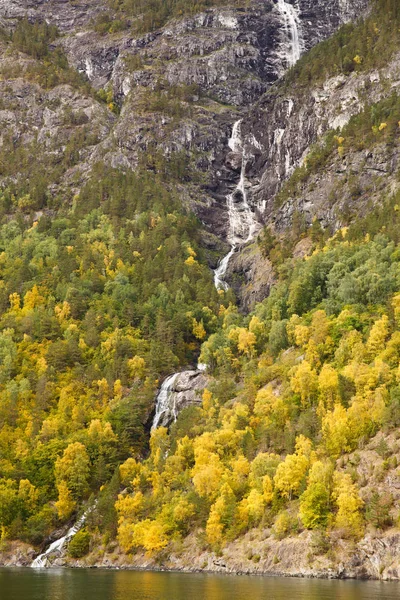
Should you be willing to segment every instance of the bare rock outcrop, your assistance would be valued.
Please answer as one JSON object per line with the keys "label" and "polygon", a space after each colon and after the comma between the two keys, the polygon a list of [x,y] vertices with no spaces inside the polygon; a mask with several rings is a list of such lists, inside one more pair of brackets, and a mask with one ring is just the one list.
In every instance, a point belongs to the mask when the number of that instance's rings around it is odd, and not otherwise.
{"label": "bare rock outcrop", "polygon": [[[202,404],[202,391],[207,387],[208,378],[205,373],[199,370],[188,370],[177,374],[171,381],[171,383],[165,390],[165,386],[162,387],[157,398],[156,407],[155,423],[159,426],[167,427],[174,422],[181,411],[190,406]],[[160,394],[162,396],[160,403]]]}
{"label": "bare rock outcrop", "polygon": [[[342,225],[341,215],[348,214],[349,207],[359,214],[366,210],[366,199],[382,191],[376,177],[385,176],[388,191],[396,184],[395,177],[398,161],[398,149],[381,145],[367,152],[355,149],[345,157],[334,156],[322,172],[312,175],[298,198],[290,197],[281,207],[276,207],[275,197],[297,166],[301,165],[313,144],[329,130],[340,129],[362,110],[366,102],[373,103],[389,96],[400,89],[400,56],[396,55],[384,69],[333,77],[310,89],[295,93],[277,87],[270,91],[244,119],[242,127],[248,159],[248,176],[252,184],[253,204],[265,206],[264,221],[273,224],[279,232],[290,226],[294,212],[302,213],[309,225],[316,216],[323,226],[332,225],[337,228]],[[357,190],[354,187],[354,176],[357,180]],[[349,178],[353,185],[347,185]]]}

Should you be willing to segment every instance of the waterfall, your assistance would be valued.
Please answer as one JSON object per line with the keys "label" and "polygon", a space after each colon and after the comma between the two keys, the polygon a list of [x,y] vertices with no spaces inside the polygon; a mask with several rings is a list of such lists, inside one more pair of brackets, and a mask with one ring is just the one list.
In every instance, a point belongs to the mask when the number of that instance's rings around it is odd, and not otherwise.
{"label": "waterfall", "polygon": [[[286,39],[283,44],[284,44],[285,48],[282,55],[289,67],[293,66],[299,59],[303,49],[303,45],[301,37],[301,24],[299,16],[299,8],[296,6],[285,0],[277,0],[277,7],[282,17]],[[289,49],[286,45],[289,40]]]}
{"label": "waterfall", "polygon": [[229,148],[236,153],[241,154],[241,168],[240,179],[234,191],[226,197],[229,223],[227,239],[231,246],[229,253],[221,260],[218,266],[214,271],[214,281],[216,288],[227,290],[228,286],[224,279],[231,258],[240,245],[252,241],[257,227],[257,220],[253,211],[249,204],[247,195],[245,171],[246,171],[246,159],[241,136],[241,126],[242,120],[237,120],[233,126],[232,133],[228,143]]}
{"label": "waterfall", "polygon": [[241,135],[240,131],[241,125],[242,120],[239,120],[234,123],[231,136],[228,142],[228,146],[233,152],[237,152],[241,150]]}
{"label": "waterfall", "polygon": [[[228,194],[226,198],[229,222],[227,239],[231,247],[229,252],[220,262],[218,266],[214,271],[214,282],[217,289],[228,290],[228,285],[224,279],[231,257],[242,245],[252,240],[255,234],[258,224],[255,214],[249,204],[246,187],[246,159],[241,134],[241,119],[234,123],[231,136],[227,144],[231,151],[241,156],[241,169],[239,182],[233,192]],[[162,384],[157,396],[155,413],[151,429],[157,429],[166,413],[171,413],[176,421],[177,415],[177,409],[175,402],[170,406],[170,399],[176,380],[181,373],[177,372],[166,378]],[[196,371],[203,371],[207,370],[207,365],[199,363]]]}
{"label": "waterfall", "polygon": [[87,510],[73,526],[67,531],[66,535],[62,537],[50,544],[46,551],[35,558],[31,564],[31,568],[44,568],[48,566],[48,562],[49,556],[53,553],[58,552],[60,553],[63,548],[65,543],[73,538],[77,532],[81,529],[85,522],[88,515],[94,507],[92,507]]}
{"label": "waterfall", "polygon": [[214,270],[214,284],[217,289],[222,289],[226,291],[229,289],[228,284],[223,279],[226,273],[229,262],[236,250],[236,245],[232,245],[230,252],[219,262],[218,268]]}
{"label": "waterfall", "polygon": [[[169,408],[169,398],[173,388],[175,381],[179,374],[179,373],[175,373],[164,380],[157,396],[156,401],[156,407],[155,414],[152,425],[152,430],[158,427],[162,416]],[[173,407],[174,418],[176,418],[175,407]]]}

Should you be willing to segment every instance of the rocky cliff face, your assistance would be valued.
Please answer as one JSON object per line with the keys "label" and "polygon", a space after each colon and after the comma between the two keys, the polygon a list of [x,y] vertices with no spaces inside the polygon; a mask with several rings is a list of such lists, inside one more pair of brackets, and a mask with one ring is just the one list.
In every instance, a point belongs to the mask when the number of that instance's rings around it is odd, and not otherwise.
{"label": "rocky cliff face", "polygon": [[[223,238],[227,230],[226,197],[239,177],[229,158],[227,142],[234,122],[246,108],[254,104],[288,67],[291,38],[286,15],[281,2],[255,0],[243,8],[215,8],[194,16],[172,21],[161,30],[144,35],[135,35],[129,29],[120,33],[100,35],[93,27],[100,13],[110,10],[105,0],[81,0],[73,3],[60,0],[40,1],[40,0],[0,2],[0,20],[7,27],[14,27],[17,19],[25,15],[31,20],[45,20],[59,27],[62,37],[56,42],[64,49],[71,65],[86,77],[94,88],[108,88],[122,110],[107,137],[101,136],[88,164],[86,153],[74,168],[80,178],[95,161],[101,160],[118,168],[136,168],[142,154],[159,151],[168,158],[185,153],[191,173],[199,173],[198,183],[186,185],[182,197],[197,213],[211,233]],[[300,0],[291,3],[299,28],[299,43],[302,53],[328,36],[344,22],[359,16],[367,7],[367,0],[338,0],[316,3],[309,0]],[[281,110],[267,102],[251,115],[248,124],[263,156],[271,154],[270,144],[265,141],[270,135],[270,127],[264,127],[263,114],[267,120],[279,121]],[[174,114],[173,99],[177,87],[193,86],[192,91],[182,100],[179,115]],[[165,106],[160,108],[154,100],[158,96],[170,96]],[[260,171],[260,159],[254,160],[254,171]],[[298,153],[293,152],[289,164],[296,163]],[[264,193],[256,191],[255,198]]]}
{"label": "rocky cliff face", "polygon": [[31,20],[45,20],[57,26],[62,32],[75,31],[90,24],[97,16],[107,8],[106,0],[75,0],[72,2],[68,0],[0,0],[0,19],[5,25],[14,26],[18,19],[27,17]]}
{"label": "rocky cliff face", "polygon": [[[6,108],[2,111],[3,145],[12,137],[17,144],[35,144],[35,156],[56,161],[68,151],[71,138],[79,140],[79,150],[49,186],[50,195],[56,195],[70,189],[77,192],[93,165],[99,161],[119,169],[135,169],[140,162],[154,168],[161,155],[170,169],[180,169],[179,186],[182,202],[196,212],[205,227],[204,244],[209,250],[210,266],[215,267],[218,257],[226,250],[222,243],[228,232],[227,196],[235,190],[240,176],[242,157],[232,152],[228,145],[234,122],[243,117],[243,143],[249,201],[259,222],[274,221],[278,229],[286,228],[296,207],[293,202],[276,214],[273,207],[273,197],[315,139],[329,127],[341,124],[360,107],[359,92],[367,82],[334,80],[300,98],[282,92],[276,84],[297,56],[327,37],[343,23],[356,18],[368,9],[368,0],[339,0],[315,2],[311,0],[254,0],[245,6],[213,8],[196,15],[173,20],[160,30],[139,36],[129,28],[117,33],[99,34],[94,24],[102,13],[111,14],[107,0],[80,0],[76,2],[29,0],[0,1],[0,25],[13,30],[18,19],[26,15],[32,21],[44,20],[59,27],[62,36],[54,43],[63,49],[71,66],[82,74],[95,90],[105,90],[118,110],[108,111],[106,105],[80,88],[57,85],[51,89],[44,83],[25,76],[27,70],[37,68],[38,61],[20,53],[11,60],[4,44],[0,58],[2,86],[7,92]],[[273,277],[270,265],[255,257],[251,248],[242,256],[236,255],[227,275],[245,310],[267,294]],[[300,208],[307,213],[308,205],[319,206],[326,219],[326,206],[306,196]],[[5,187],[8,181],[7,174],[0,174]],[[29,178],[31,173],[21,170],[21,177]]]}
{"label": "rocky cliff face", "polygon": [[187,407],[202,403],[202,391],[207,387],[208,377],[199,370],[189,370],[181,372],[166,382],[168,384],[162,386],[156,399],[156,411],[153,422],[154,426],[160,426],[167,427],[173,423],[176,419],[178,414]]}
{"label": "rocky cliff face", "polygon": [[[288,65],[288,47],[292,43],[278,2],[255,0],[246,9],[216,8],[195,16],[172,22],[160,31],[137,37],[127,33],[111,36],[101,36],[89,30],[66,36],[60,41],[74,67],[85,74],[96,88],[111,86],[114,96],[122,107],[121,115],[113,133],[112,140],[107,141],[105,159],[115,166],[136,167],[139,153],[151,150],[155,143],[167,157],[183,151],[189,154],[193,170],[204,174],[206,184],[196,188],[191,195],[196,212],[213,233],[223,237],[227,229],[225,198],[238,176],[229,159],[227,144],[233,122],[244,109],[254,103],[285,71]],[[298,12],[301,52],[305,51],[329,35],[345,21],[358,16],[367,8],[367,0],[323,2],[317,7],[309,0],[292,4]],[[191,98],[186,115],[178,119],[164,111],[142,111],[149,101],[149,97],[160,83],[165,93],[168,87],[194,85],[197,90]]]}
{"label": "rocky cliff face", "polygon": [[[377,176],[383,175],[387,176],[383,185],[388,191],[396,185],[394,178],[398,162],[398,150],[396,142],[392,147],[378,144],[372,151],[354,151],[342,158],[335,154],[321,173],[312,175],[297,198],[291,197],[280,207],[276,207],[274,200],[283,183],[304,160],[312,145],[329,130],[339,130],[349,122],[350,118],[359,113],[366,103],[376,102],[400,89],[400,57],[396,56],[384,69],[359,74],[355,73],[330,78],[320,85],[299,94],[283,92],[278,88],[267,94],[249,114],[243,125],[248,161],[248,176],[252,183],[253,202],[264,207],[264,221],[273,224],[279,232],[290,226],[294,211],[301,211],[309,225],[315,216],[324,227],[330,224],[337,228],[343,224],[341,215],[348,214],[349,209],[361,213],[367,201],[366,190],[369,201],[382,192],[382,183],[376,181]],[[354,181],[349,183],[353,175],[357,177],[357,202],[354,202]]]}
{"label": "rocky cliff face", "polygon": [[[279,2],[254,0],[245,8],[218,8],[190,17],[173,21],[161,30],[141,36],[132,36],[130,32],[113,35],[99,35],[88,29],[69,34],[61,41],[72,63],[78,70],[85,73],[95,87],[111,82],[117,96],[121,99],[128,96],[133,87],[154,85],[155,80],[162,75],[170,85],[183,84],[195,84],[201,87],[201,91],[224,103],[236,106],[246,106],[258,99],[271,83],[279,77],[286,66],[285,59],[286,50],[289,40]],[[302,51],[306,51],[321,40],[325,39],[343,23],[358,17],[366,10],[369,0],[335,0],[331,2],[320,2],[318,6],[310,0],[300,0],[292,3],[298,13]],[[144,68],[129,68],[129,59],[133,55],[138,63],[142,58]],[[87,3],[87,13],[93,20],[100,9],[98,5],[95,12],[93,3]],[[49,8],[49,14],[40,14],[51,20],[53,14]],[[70,15],[80,27],[81,23],[76,15]]]}

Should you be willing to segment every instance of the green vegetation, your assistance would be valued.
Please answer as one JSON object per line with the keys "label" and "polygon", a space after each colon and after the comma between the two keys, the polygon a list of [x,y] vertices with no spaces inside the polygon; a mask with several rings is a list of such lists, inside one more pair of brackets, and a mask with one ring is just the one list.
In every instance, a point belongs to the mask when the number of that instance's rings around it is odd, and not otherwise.
{"label": "green vegetation", "polygon": [[129,27],[129,22],[125,19],[114,19],[107,13],[101,13],[94,24],[94,30],[102,35],[107,34],[113,34],[118,32],[123,31]]}
{"label": "green vegetation", "polygon": [[83,90],[87,93],[92,93],[90,86],[76,70],[69,67],[67,58],[61,47],[56,44],[58,33],[57,28],[44,22],[31,24],[27,19],[23,19],[18,22],[16,29],[11,36],[6,35],[0,36],[8,44],[10,53],[18,51],[23,53],[32,59],[24,63],[18,62],[14,63],[10,62],[1,72],[3,77],[9,79],[21,77],[38,84],[45,89],[50,89],[61,84],[67,84]]}
{"label": "green vegetation", "polygon": [[355,24],[346,24],[335,34],[330,38],[314,47],[311,51],[304,55],[291,70],[285,80],[285,86],[300,90],[321,82],[334,75],[351,73],[375,68],[384,67],[398,49],[400,40],[400,6],[397,0],[374,0],[373,9],[368,17]]}
{"label": "green vegetation", "polygon": [[[208,268],[203,265],[198,244],[198,223],[194,217],[183,212],[180,204],[156,177],[148,173],[124,175],[116,171],[98,172],[75,199],[71,210],[60,211],[56,218],[42,217],[37,221],[22,218],[18,208],[12,219],[6,216],[0,229],[1,262],[0,309],[1,346],[0,387],[0,489],[4,497],[0,517],[4,535],[23,537],[36,543],[59,521],[69,519],[76,507],[110,479],[119,463],[133,451],[142,452],[146,443],[145,424],[153,403],[158,379],[183,365],[195,362],[201,339],[214,331],[218,323],[219,300]],[[110,512],[105,497],[101,509]]]}
{"label": "green vegetation", "polygon": [[[119,497],[116,506],[119,517],[118,540],[127,553],[143,547],[148,553],[157,553],[171,542],[193,530],[203,530],[206,542],[214,551],[252,527],[272,525],[277,539],[304,529],[340,532],[341,537],[360,538],[367,523],[379,528],[388,527],[392,521],[390,497],[373,496],[367,504],[362,501],[351,463],[345,468],[335,461],[344,453],[351,453],[382,428],[391,427],[398,418],[398,366],[400,355],[400,258],[395,241],[380,232],[366,240],[360,230],[350,229],[317,246],[313,255],[306,260],[287,259],[282,266],[280,280],[269,297],[247,317],[242,317],[232,305],[222,311],[223,326],[203,343],[200,360],[208,364],[215,379],[204,393],[202,406],[186,409],[169,431],[161,427],[151,435],[151,455],[143,463],[130,458],[120,468],[121,481],[131,492]],[[372,230],[383,214],[398,228],[397,198],[368,218]],[[377,449],[386,457],[392,452],[382,443]]]}
{"label": "green vegetation", "polygon": [[14,49],[27,54],[37,59],[48,57],[52,53],[48,45],[52,43],[57,39],[58,35],[57,27],[48,25],[46,22],[31,24],[26,17],[25,19],[19,21],[16,28],[11,37]]}
{"label": "green vegetation", "polygon": [[86,530],[78,531],[68,544],[68,554],[73,558],[81,558],[87,554],[88,554],[90,545],[90,535]]}
{"label": "green vegetation", "polygon": [[[166,24],[169,19],[186,15],[194,14],[213,6],[226,5],[227,0],[199,0],[189,2],[184,0],[153,0],[150,2],[147,0],[109,0],[109,4],[114,13],[120,14],[124,17],[133,18],[132,25],[136,33],[144,33],[156,30]],[[107,18],[102,17],[96,26],[98,27],[107,22]],[[123,18],[116,20],[120,23],[123,22]],[[107,27],[105,31],[111,31]],[[232,5],[231,1],[228,5]]]}
{"label": "green vegetation", "polygon": [[[52,530],[73,520],[84,506],[97,500],[84,528],[68,544],[70,558],[82,558],[98,542],[115,547],[117,541],[124,552],[144,551],[156,556],[194,532],[201,546],[219,553],[225,544],[253,528],[268,528],[278,540],[306,529],[313,530],[312,552],[328,553],[330,535],[357,541],[368,527],[382,530],[394,524],[399,516],[390,493],[361,494],[364,483],[357,472],[361,451],[372,437],[400,425],[400,192],[387,199],[334,235],[315,222],[308,228],[303,214],[294,214],[292,231],[282,240],[266,229],[259,238],[260,248],[272,261],[278,278],[270,294],[249,316],[240,313],[230,292],[216,291],[201,243],[200,221],[183,208],[179,193],[186,182],[199,181],[187,152],[171,152],[167,157],[155,144],[140,155],[137,173],[116,171],[101,164],[94,166],[76,192],[53,195],[51,185],[61,183],[63,174],[81,161],[81,151],[98,141],[83,112],[64,111],[70,134],[63,157],[49,157],[36,141],[26,144],[5,135],[0,153],[0,174],[6,179],[0,194],[0,540],[21,539],[40,546]],[[333,74],[380,66],[398,42],[399,8],[393,0],[377,0],[374,14],[359,25],[348,26],[301,61],[290,73],[286,83],[302,88]],[[297,170],[277,199],[281,202],[297,193],[310,175],[323,169],[332,156],[385,143],[389,149],[397,139],[400,117],[400,100],[395,94],[355,116],[341,133],[331,132],[312,149],[303,168]],[[23,76],[48,88],[63,82],[81,86],[58,47],[56,29],[22,20],[6,45],[24,54]],[[210,379],[201,404],[185,409],[169,430],[161,426],[149,436],[149,422],[157,390],[163,377],[197,362],[207,363]],[[212,3],[183,4],[180,0],[145,2],[122,0],[112,2],[122,19],[101,18],[95,26],[99,33],[115,33],[131,24],[140,32],[156,29],[172,17],[204,9]],[[196,87],[159,85],[138,101],[138,110],[167,114],[173,124],[191,114],[199,95]],[[383,437],[376,445],[375,481],[382,481],[389,470],[397,468],[395,451]],[[304,236],[311,238],[311,254],[302,260],[291,257],[294,245]],[[117,115],[119,110],[109,87],[96,95]],[[143,66],[139,59],[131,58],[132,70]],[[261,555],[250,553],[251,561],[258,563]]]}

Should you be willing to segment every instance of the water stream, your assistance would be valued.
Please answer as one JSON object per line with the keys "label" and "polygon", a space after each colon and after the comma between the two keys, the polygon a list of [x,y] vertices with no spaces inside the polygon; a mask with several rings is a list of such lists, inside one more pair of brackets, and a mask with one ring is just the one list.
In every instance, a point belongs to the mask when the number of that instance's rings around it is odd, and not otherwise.
{"label": "water stream", "polygon": [[284,0],[278,0],[277,7],[282,17],[285,34],[285,38],[282,43],[283,48],[281,54],[282,58],[284,58],[287,65],[289,67],[293,66],[300,58],[303,48],[303,44],[301,32],[301,23],[299,15],[300,11],[297,4],[292,4]]}
{"label": "water stream", "polygon": [[[169,410],[169,399],[172,392],[173,386],[177,378],[180,373],[178,372],[166,378],[162,384],[157,396],[156,401],[156,406],[155,413],[151,429],[153,430],[157,428],[163,415]],[[173,413],[176,421],[176,410],[173,406]]]}
{"label": "water stream", "polygon": [[233,126],[231,137],[228,142],[229,147],[233,152],[241,155],[241,170],[239,182],[233,192],[227,195],[227,208],[229,221],[227,239],[231,246],[229,253],[221,260],[217,268],[214,272],[214,282],[217,289],[228,290],[228,284],[224,280],[230,260],[234,253],[244,244],[252,240],[256,231],[258,222],[254,211],[248,201],[246,174],[246,158],[241,135],[241,128],[242,120],[237,120]]}
{"label": "water stream", "polygon": [[65,535],[51,543],[44,553],[41,554],[34,559],[30,566],[33,568],[44,568],[49,566],[49,558],[51,554],[57,553],[61,553],[62,549],[67,541],[68,543],[83,526],[89,513],[93,507],[89,508],[67,532]]}
{"label": "water stream", "polygon": [[[228,225],[227,240],[230,245],[230,250],[221,260],[214,272],[214,284],[217,289],[228,290],[229,286],[225,279],[227,271],[231,258],[244,245],[253,239],[259,227],[259,222],[254,208],[250,206],[248,198],[248,190],[249,184],[246,179],[246,167],[248,160],[246,156],[242,135],[242,118],[234,123],[228,145],[231,151],[241,157],[241,166],[239,182],[233,191],[226,196],[226,203],[229,223]],[[285,37],[281,45],[280,55],[285,68],[293,66],[299,59],[303,50],[303,44],[298,5],[282,0],[277,0],[276,6],[281,15]],[[179,373],[174,373],[163,382],[156,399],[156,409],[152,426],[152,430],[158,427],[163,415],[172,408],[172,414],[176,417],[176,406],[170,407],[171,394]],[[198,370],[205,370],[207,365],[198,365]]]}

